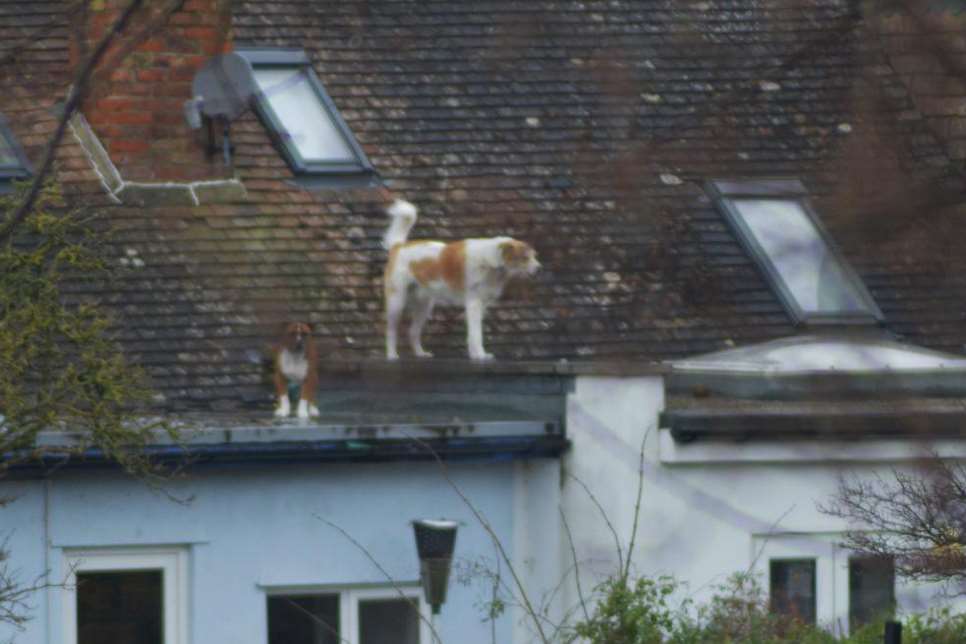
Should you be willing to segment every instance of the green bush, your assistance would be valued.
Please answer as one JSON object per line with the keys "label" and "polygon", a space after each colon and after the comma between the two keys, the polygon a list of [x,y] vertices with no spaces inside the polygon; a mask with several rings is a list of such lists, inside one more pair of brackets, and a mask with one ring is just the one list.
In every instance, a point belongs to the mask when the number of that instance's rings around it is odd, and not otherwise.
{"label": "green bush", "polygon": [[[822,629],[770,611],[764,590],[756,577],[745,572],[731,576],[726,582],[715,588],[715,593],[705,605],[697,606],[690,600],[674,600],[683,590],[682,584],[670,576],[629,578],[615,577],[608,579],[595,589],[594,595],[588,603],[589,616],[572,628],[567,641],[597,644],[882,644],[885,618],[857,629],[849,636],[836,636]],[[903,644],[963,644],[966,640],[966,615],[954,615],[947,609],[905,618]]]}
{"label": "green bush", "polygon": [[913,615],[904,620],[903,644],[961,644],[966,642],[966,614],[953,615],[947,606],[946,608],[931,611],[925,614]]}

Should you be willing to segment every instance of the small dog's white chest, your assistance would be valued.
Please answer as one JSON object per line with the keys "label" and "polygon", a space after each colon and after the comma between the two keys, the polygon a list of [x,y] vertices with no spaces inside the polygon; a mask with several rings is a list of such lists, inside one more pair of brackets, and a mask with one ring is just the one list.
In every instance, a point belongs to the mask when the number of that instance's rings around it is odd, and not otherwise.
{"label": "small dog's white chest", "polygon": [[280,368],[284,376],[291,381],[300,382],[304,381],[308,372],[308,362],[304,354],[294,354],[286,349],[281,351],[280,362]]}

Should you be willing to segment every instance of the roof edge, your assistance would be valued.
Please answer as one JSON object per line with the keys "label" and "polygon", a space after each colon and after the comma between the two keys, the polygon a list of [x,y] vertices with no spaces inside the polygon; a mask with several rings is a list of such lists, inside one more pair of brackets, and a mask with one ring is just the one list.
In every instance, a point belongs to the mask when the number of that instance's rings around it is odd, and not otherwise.
{"label": "roof edge", "polygon": [[439,359],[421,360],[417,359],[389,361],[382,359],[361,359],[359,360],[327,361],[320,364],[320,373],[327,374],[375,375],[383,374],[392,375],[410,374],[415,375],[521,375],[545,375],[568,376],[588,375],[613,376],[656,376],[671,373],[671,367],[667,364],[655,361],[585,361],[571,362],[566,360],[548,361],[482,361],[466,359]]}

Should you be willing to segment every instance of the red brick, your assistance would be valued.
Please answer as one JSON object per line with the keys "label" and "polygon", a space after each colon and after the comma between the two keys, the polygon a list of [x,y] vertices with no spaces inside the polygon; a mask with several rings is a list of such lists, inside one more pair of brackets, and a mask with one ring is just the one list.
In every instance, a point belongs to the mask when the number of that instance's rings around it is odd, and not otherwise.
{"label": "red brick", "polygon": [[168,75],[166,71],[162,70],[148,68],[150,69],[141,69],[136,72],[137,80],[143,82],[157,82],[165,80]]}
{"label": "red brick", "polygon": [[150,149],[150,142],[146,140],[120,140],[111,142],[110,147],[112,151],[123,152],[144,152]]}
{"label": "red brick", "polygon": [[164,41],[158,38],[151,38],[141,43],[137,48],[139,51],[152,52],[165,52],[168,48]]}
{"label": "red brick", "polygon": [[113,81],[124,82],[128,82],[132,81],[134,77],[131,71],[123,68],[119,68],[112,71],[109,78]]}
{"label": "red brick", "polygon": [[93,108],[94,112],[105,112],[128,111],[135,109],[136,103],[132,99],[117,97],[106,97],[99,100],[94,103]]}
{"label": "red brick", "polygon": [[183,30],[183,33],[186,37],[202,41],[214,41],[219,37],[219,33],[217,29],[213,27],[188,27]]}
{"label": "red brick", "polygon": [[128,112],[123,112],[113,115],[110,119],[113,123],[121,125],[146,125],[153,122],[153,113],[149,111],[132,111]]}

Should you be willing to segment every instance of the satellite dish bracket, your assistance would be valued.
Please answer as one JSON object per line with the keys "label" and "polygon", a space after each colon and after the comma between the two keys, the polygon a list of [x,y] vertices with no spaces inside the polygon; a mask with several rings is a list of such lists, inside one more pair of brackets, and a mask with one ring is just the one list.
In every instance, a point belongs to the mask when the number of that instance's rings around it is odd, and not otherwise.
{"label": "satellite dish bracket", "polygon": [[222,126],[222,143],[220,147],[224,157],[225,164],[230,166],[234,147],[230,138],[230,124],[250,108],[257,89],[251,64],[237,53],[227,53],[212,58],[197,73],[192,84],[193,98],[185,104],[185,114],[190,127],[198,129],[203,125],[207,133],[206,151],[209,157],[213,157],[219,148],[215,140],[215,129],[220,122]]}

